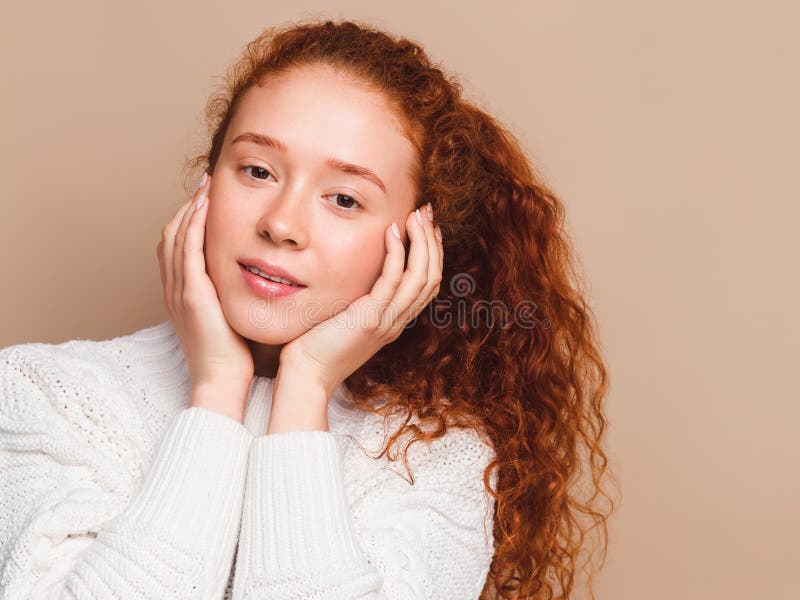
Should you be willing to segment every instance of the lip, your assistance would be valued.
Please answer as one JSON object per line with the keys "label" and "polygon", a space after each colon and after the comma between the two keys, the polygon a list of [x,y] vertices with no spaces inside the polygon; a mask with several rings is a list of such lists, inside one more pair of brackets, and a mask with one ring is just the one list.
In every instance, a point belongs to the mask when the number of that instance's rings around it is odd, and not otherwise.
{"label": "lip", "polygon": [[280,277],[286,279],[299,286],[307,287],[306,285],[290,273],[278,266],[257,258],[246,258],[238,261],[240,266],[252,266],[269,275]]}
{"label": "lip", "polygon": [[243,277],[245,284],[258,296],[262,298],[269,299],[280,298],[291,295],[303,290],[305,287],[292,286],[269,280],[250,272],[241,264],[238,265]]}

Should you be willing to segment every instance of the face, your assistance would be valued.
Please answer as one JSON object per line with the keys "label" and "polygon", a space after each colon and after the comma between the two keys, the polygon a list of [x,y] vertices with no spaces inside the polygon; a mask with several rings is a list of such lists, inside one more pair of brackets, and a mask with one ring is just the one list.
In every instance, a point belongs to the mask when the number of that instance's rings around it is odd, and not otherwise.
{"label": "face", "polygon": [[[415,159],[415,149],[403,133],[398,118],[382,96],[333,68],[323,65],[296,69],[267,79],[261,87],[254,86],[245,92],[229,125],[212,178],[206,227],[205,252],[207,271],[216,288],[225,317],[236,332],[255,343],[254,352],[285,344],[370,291],[380,274],[386,254],[384,231],[395,221],[405,239],[404,221],[414,208],[416,191],[411,174]],[[255,257],[283,269],[304,286],[287,296],[262,296],[248,286],[240,264]]]}

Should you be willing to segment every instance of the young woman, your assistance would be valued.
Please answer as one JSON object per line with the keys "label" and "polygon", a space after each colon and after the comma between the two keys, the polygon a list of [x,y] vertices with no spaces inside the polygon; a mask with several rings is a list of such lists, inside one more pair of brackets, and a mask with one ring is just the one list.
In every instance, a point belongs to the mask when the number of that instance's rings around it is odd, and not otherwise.
{"label": "young woman", "polygon": [[[2,598],[533,598],[568,598],[586,531],[599,525],[605,542],[607,515],[595,506],[606,465],[602,401],[608,386],[590,312],[577,286],[560,201],[536,179],[517,143],[496,121],[461,97],[460,85],[432,63],[418,45],[355,22],[310,21],[267,31],[250,43],[220,92],[208,104],[211,146],[190,164],[204,171],[197,190],[164,227],[157,252],[169,321],[113,340],[16,345],[1,351],[0,454]],[[585,465],[590,476],[588,500],[581,498],[576,480]]]}

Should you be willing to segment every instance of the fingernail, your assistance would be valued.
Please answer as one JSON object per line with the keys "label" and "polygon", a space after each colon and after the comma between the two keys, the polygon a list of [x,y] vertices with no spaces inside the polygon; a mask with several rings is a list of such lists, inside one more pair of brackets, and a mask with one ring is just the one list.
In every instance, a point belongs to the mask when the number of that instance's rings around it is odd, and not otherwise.
{"label": "fingernail", "polygon": [[426,206],[427,210],[427,214],[429,221],[433,221],[433,212],[432,207],[430,201]]}
{"label": "fingernail", "polygon": [[442,236],[441,231],[439,226],[437,225],[435,228],[435,232],[436,238],[440,241],[442,241]]}
{"label": "fingernail", "polygon": [[205,194],[201,194],[198,198],[195,204],[195,210],[198,210],[203,204],[206,198]]}
{"label": "fingernail", "polygon": [[394,235],[399,239],[400,239],[400,234],[399,229],[396,223],[393,220],[392,225],[392,230]]}
{"label": "fingernail", "polygon": [[423,219],[419,209],[415,209],[417,210],[415,211],[417,219],[420,225],[423,225]]}
{"label": "fingernail", "polygon": [[207,172],[203,172],[203,173],[199,182],[196,189],[198,189],[198,190],[206,183],[208,176],[207,177]]}

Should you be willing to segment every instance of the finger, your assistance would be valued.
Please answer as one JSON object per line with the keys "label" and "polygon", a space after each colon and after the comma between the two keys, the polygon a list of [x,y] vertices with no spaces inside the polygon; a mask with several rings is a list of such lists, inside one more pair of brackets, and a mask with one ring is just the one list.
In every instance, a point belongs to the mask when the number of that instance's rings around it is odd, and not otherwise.
{"label": "finger", "polygon": [[171,313],[173,305],[172,300],[173,296],[174,278],[173,265],[174,243],[174,237],[183,216],[185,212],[191,204],[191,199],[181,205],[181,206],[168,223],[162,228],[162,244],[160,261],[164,274],[164,297],[167,308]]}
{"label": "finger", "polygon": [[428,263],[429,259],[428,240],[425,232],[424,223],[427,219],[422,216],[422,212],[418,210],[409,214],[406,225],[411,241],[411,246],[409,252],[408,264],[399,285],[391,302],[397,307],[397,314],[402,317],[408,310],[424,288],[427,282]]}
{"label": "finger", "polygon": [[432,222],[432,216],[429,216],[428,205],[419,209],[425,218],[423,220],[423,228],[425,233],[429,255],[428,258],[428,267],[423,288],[418,295],[412,302],[404,317],[406,323],[416,318],[429,303],[441,280],[441,275],[439,269],[439,250]]}
{"label": "finger", "polygon": [[194,196],[194,202],[192,202],[184,214],[179,228],[175,236],[175,249],[173,257],[174,279],[173,297],[176,304],[182,303],[183,291],[185,285],[184,278],[183,264],[185,237],[189,222],[195,210],[196,203],[199,198],[207,195],[210,182],[210,177],[206,177],[205,183],[199,187]]}
{"label": "finger", "polygon": [[206,274],[205,267],[205,260],[203,249],[207,211],[209,199],[205,198],[201,206],[193,209],[185,235],[185,241],[183,247],[183,278],[187,287],[194,287],[199,290],[199,278]]}
{"label": "finger", "polygon": [[173,279],[172,294],[172,300],[175,306],[180,306],[183,287],[184,285],[182,273],[183,247],[184,235],[183,233],[194,208],[194,202],[190,201],[183,213],[179,224],[174,236],[172,258],[172,275]]}
{"label": "finger", "polygon": [[394,295],[397,288],[402,278],[405,262],[405,247],[401,239],[394,234],[393,229],[397,225],[394,223],[385,230],[385,242],[387,249],[387,254],[384,260],[383,270],[373,286],[369,294],[372,301],[378,305],[381,309],[385,308]]}
{"label": "finger", "polygon": [[[441,249],[438,242],[433,222],[432,208],[430,212],[426,211],[429,216],[426,223],[425,228],[428,238],[430,254],[429,259],[428,280],[428,284],[422,295],[427,302],[435,296],[438,292],[442,276],[441,259]],[[427,206],[430,207],[430,202]]]}
{"label": "finger", "polygon": [[443,273],[443,266],[444,256],[443,241],[442,237],[441,228],[439,225],[436,225],[435,230],[438,245],[440,250],[439,255],[439,268],[441,273]]}
{"label": "finger", "polygon": [[162,257],[163,239],[160,239],[157,245],[156,252],[158,258],[159,266],[160,277],[162,285],[162,289],[165,287],[166,277],[164,265]]}

